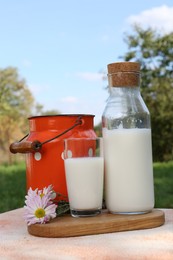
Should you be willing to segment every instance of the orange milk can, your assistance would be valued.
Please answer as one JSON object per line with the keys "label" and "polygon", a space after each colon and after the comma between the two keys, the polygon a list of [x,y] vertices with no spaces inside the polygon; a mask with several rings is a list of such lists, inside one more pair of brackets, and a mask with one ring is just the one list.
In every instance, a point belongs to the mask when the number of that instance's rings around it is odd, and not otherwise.
{"label": "orange milk can", "polygon": [[26,169],[27,191],[30,187],[33,189],[41,189],[48,186],[52,184],[55,191],[63,195],[63,196],[67,196],[67,190],[65,177],[64,162],[63,158],[64,144],[63,140],[70,137],[77,138],[83,137],[90,138],[96,137],[93,126],[94,115],[78,114],[70,115],[72,114],[59,114],[61,115],[43,116],[35,116],[28,118],[29,122],[29,127],[30,131],[29,135],[25,138],[18,142],[12,143],[9,150],[13,153],[17,153],[17,152],[26,154]]}

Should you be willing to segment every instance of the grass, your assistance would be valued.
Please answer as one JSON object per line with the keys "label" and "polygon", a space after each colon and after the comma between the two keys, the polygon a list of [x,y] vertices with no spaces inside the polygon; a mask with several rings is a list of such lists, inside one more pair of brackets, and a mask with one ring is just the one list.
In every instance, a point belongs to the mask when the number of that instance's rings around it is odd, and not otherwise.
{"label": "grass", "polygon": [[154,166],[154,178],[155,198],[155,207],[160,208],[173,208],[173,161],[167,163],[166,162],[162,163],[155,163]]}
{"label": "grass", "polygon": [[26,191],[25,168],[25,164],[23,161],[22,163],[9,166],[5,165],[0,165],[0,213],[14,209],[21,207],[23,207],[24,203],[24,199]]}
{"label": "grass", "polygon": [[[24,198],[26,193],[26,189],[25,164],[23,161],[22,163],[11,165],[12,166],[2,165],[0,167],[0,185],[1,183],[0,192],[0,213],[18,208],[23,207],[24,203]],[[154,163],[154,176],[155,198],[155,208],[173,208],[173,161],[165,163]]]}

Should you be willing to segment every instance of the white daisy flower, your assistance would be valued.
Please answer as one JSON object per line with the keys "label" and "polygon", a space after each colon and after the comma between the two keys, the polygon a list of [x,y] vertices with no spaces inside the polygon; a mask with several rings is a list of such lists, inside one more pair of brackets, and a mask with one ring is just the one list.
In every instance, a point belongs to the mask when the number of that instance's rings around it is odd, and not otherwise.
{"label": "white daisy flower", "polygon": [[44,188],[43,190],[39,190],[37,189],[33,191],[31,188],[28,191],[28,195],[25,196],[26,199],[25,202],[26,205],[24,207],[25,211],[24,216],[25,220],[27,223],[29,225],[37,223],[43,224],[47,222],[56,217],[56,211],[57,205],[55,205],[52,201],[52,197],[50,196],[54,193],[52,189],[52,188],[51,184],[48,188]]}

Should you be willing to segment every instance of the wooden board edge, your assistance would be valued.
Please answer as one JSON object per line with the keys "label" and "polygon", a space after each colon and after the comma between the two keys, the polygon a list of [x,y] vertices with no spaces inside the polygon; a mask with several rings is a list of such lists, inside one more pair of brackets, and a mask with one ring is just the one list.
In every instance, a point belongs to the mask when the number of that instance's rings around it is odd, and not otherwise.
{"label": "wooden board edge", "polygon": [[[50,237],[55,238],[72,237],[79,236],[94,235],[101,234],[118,232],[127,231],[138,230],[154,228],[158,227],[164,224],[165,220],[165,213],[161,210],[154,209],[151,213],[139,215],[130,215],[122,216],[126,219],[120,224],[119,218],[123,215],[112,215],[116,217],[109,222],[109,219],[101,224],[102,218],[101,214],[99,217],[101,218],[94,217],[94,223],[90,222],[85,225],[78,223],[77,219],[74,220],[72,225],[67,225],[67,228],[63,229],[59,228],[55,229],[53,226],[53,221],[55,225],[59,218],[55,219],[51,222],[47,224],[37,224],[28,226],[28,230],[29,234],[40,237],[45,237],[49,238]],[[64,222],[66,216],[62,216],[64,217],[60,217]],[[91,216],[89,219],[91,220]],[[68,217],[71,218],[71,216]]]}

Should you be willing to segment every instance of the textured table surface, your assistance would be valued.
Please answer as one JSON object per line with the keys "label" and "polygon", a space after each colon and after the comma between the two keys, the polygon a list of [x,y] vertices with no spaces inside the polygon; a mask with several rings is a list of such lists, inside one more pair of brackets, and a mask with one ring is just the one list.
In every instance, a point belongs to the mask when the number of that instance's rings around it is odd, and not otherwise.
{"label": "textured table surface", "polygon": [[162,209],[165,213],[165,225],[156,228],[134,231],[130,231],[104,234],[87,236],[64,238],[48,238],[36,237],[29,234],[28,233],[26,224],[23,219],[23,208],[0,214],[0,260],[29,260],[33,259],[35,260],[50,259],[70,260],[87,259],[103,259],[107,260],[111,259],[126,260],[138,260],[142,259],[155,260],[173,260],[173,209]]}

